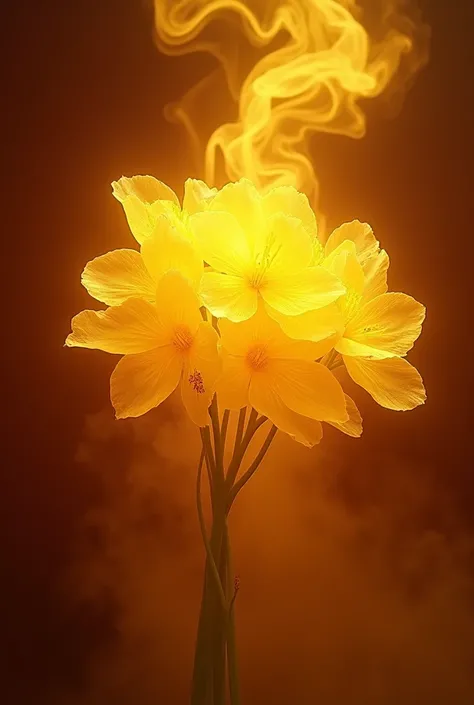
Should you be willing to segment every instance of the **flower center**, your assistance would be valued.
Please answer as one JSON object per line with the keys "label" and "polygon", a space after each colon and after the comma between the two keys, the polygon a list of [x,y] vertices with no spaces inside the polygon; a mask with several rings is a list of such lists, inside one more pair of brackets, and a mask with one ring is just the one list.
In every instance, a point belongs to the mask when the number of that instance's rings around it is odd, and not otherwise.
{"label": "flower center", "polygon": [[173,344],[178,351],[184,352],[188,350],[192,346],[193,342],[193,336],[187,325],[183,324],[180,324],[174,328]]}
{"label": "flower center", "polygon": [[282,247],[277,243],[274,233],[270,232],[267,236],[263,250],[257,253],[255,258],[254,267],[249,279],[249,283],[252,288],[259,289],[265,282],[265,277],[268,270],[279,253]]}
{"label": "flower center", "polygon": [[194,371],[189,375],[188,380],[194,391],[200,394],[205,393],[205,389],[203,380],[201,372],[194,368]]}
{"label": "flower center", "polygon": [[267,366],[269,361],[269,357],[267,351],[267,345],[259,343],[251,347],[248,351],[246,357],[246,361],[250,368],[255,371],[260,371]]}
{"label": "flower center", "polygon": [[260,289],[264,280],[265,274],[266,272],[265,267],[259,266],[257,263],[257,265],[249,278],[249,285],[254,289]]}

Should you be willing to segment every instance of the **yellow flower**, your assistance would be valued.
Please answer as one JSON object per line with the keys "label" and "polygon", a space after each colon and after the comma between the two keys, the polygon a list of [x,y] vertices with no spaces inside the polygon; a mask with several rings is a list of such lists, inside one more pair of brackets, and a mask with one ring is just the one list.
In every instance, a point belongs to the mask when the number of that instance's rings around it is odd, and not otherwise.
{"label": "yellow flower", "polygon": [[140,246],[140,252],[129,249],[115,250],[98,257],[87,264],[82,274],[81,281],[91,296],[99,301],[108,305],[119,305],[131,297],[139,297],[153,303],[155,299],[157,282],[166,271],[179,270],[197,289],[203,272],[203,261],[189,240],[182,236],[181,232],[176,229],[167,215],[161,215],[156,218],[153,230]]}
{"label": "yellow flower", "polygon": [[235,410],[250,405],[263,415],[268,417],[277,427],[305,445],[312,446],[320,441],[322,434],[321,420],[340,425],[349,421],[344,393],[338,381],[326,367],[313,361],[318,355],[317,344],[292,340],[285,335],[277,323],[270,318],[261,305],[256,314],[245,322],[233,323],[224,319],[219,321],[222,348],[223,370],[216,387],[221,407]]}
{"label": "yellow flower", "polygon": [[[347,293],[330,307],[290,319],[286,317],[279,323],[288,335],[296,339],[319,340],[320,349],[334,349],[341,354],[345,365],[353,380],[368,391],[375,400],[384,407],[396,410],[409,410],[425,402],[426,395],[420,374],[404,358],[420,334],[425,314],[425,308],[411,297],[401,293],[387,293],[387,272],[389,261],[385,252],[381,249],[368,225],[355,221],[342,226],[332,233],[326,244],[324,265],[343,282]],[[350,239],[343,240],[344,235],[349,235]]]}
{"label": "yellow flower", "polygon": [[155,305],[141,298],[129,298],[119,305],[110,307],[104,311],[84,311],[73,317],[72,330],[65,345],[97,349],[123,355],[111,376],[111,398],[117,418],[138,417],[160,404],[180,385],[182,400],[192,421],[201,427],[208,424],[208,408],[214,393],[215,381],[220,371],[220,362],[217,346],[217,334],[210,324],[202,320],[199,309],[199,300],[190,283],[179,272],[168,272],[158,281]]}
{"label": "yellow flower", "polygon": [[205,271],[201,285],[202,300],[213,315],[219,318],[226,317],[235,322],[247,320],[257,311],[259,300],[263,300],[269,313],[295,315],[327,305],[346,292],[338,279],[324,268],[312,265],[316,236],[315,220],[306,198],[291,187],[282,187],[275,189],[265,196],[260,196],[250,181],[243,179],[236,183],[228,184],[212,199],[205,211],[190,216],[190,225],[204,259],[214,271]]}
{"label": "yellow flower", "polygon": [[131,232],[141,245],[147,237],[154,232],[157,219],[160,215],[166,215],[183,236],[190,237],[187,221],[189,214],[194,213],[205,207],[217,192],[217,189],[211,189],[202,181],[187,178],[184,189],[183,210],[177,196],[171,188],[153,177],[145,175],[130,177],[123,177],[112,183],[113,195],[123,206]]}
{"label": "yellow flower", "polygon": [[384,266],[383,259],[379,269],[373,269],[374,276],[368,280],[364,275],[355,253],[347,250],[347,263],[342,279],[346,284],[348,292],[341,300],[341,312],[345,320],[344,333],[335,345],[335,350],[341,354],[348,373],[356,383],[363,387],[380,405],[393,410],[410,410],[425,402],[426,395],[422,379],[417,370],[404,358],[420,334],[425,315],[425,307],[414,299],[404,293],[392,292],[377,293],[379,286],[374,287]]}
{"label": "yellow flower", "polygon": [[[346,248],[355,253],[359,268],[356,263],[357,272],[353,275],[363,280],[363,301],[367,300],[387,291],[387,273],[389,262],[387,252],[381,250],[370,226],[355,219],[333,230],[324,247],[318,240],[314,248],[314,263],[326,269],[346,283],[347,274],[343,276],[344,268],[352,266],[353,260],[346,261]],[[277,320],[286,334],[295,339],[306,339],[318,342],[326,341],[326,353],[331,349],[344,332],[344,319],[341,315],[341,304],[351,297],[346,297],[319,309],[306,312],[297,316],[287,316],[273,312],[272,316]]]}

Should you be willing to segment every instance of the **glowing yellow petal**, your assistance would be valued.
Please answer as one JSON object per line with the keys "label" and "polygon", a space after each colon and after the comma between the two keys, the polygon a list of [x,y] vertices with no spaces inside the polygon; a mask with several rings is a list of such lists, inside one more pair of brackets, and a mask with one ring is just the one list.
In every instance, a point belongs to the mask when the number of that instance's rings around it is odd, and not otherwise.
{"label": "glowing yellow petal", "polygon": [[144,298],[149,301],[154,301],[156,286],[149,274],[139,253],[134,250],[122,249],[110,252],[96,258],[87,264],[82,274],[81,281],[91,296],[108,305],[117,305],[129,298],[134,297]]}
{"label": "glowing yellow petal", "polygon": [[202,300],[211,313],[218,318],[226,317],[233,321],[242,321],[251,317],[257,309],[258,295],[256,290],[247,285],[245,281],[240,277],[214,272],[205,271],[202,278],[200,291]]}
{"label": "glowing yellow petal", "polygon": [[353,380],[362,387],[383,407],[395,410],[410,410],[425,402],[426,394],[421,377],[417,370],[404,359],[399,357],[382,360],[369,360],[365,358],[344,357],[346,368]]}
{"label": "glowing yellow petal", "polygon": [[263,198],[262,201],[263,212],[267,218],[276,213],[280,212],[288,216],[292,216],[298,218],[303,224],[313,240],[317,237],[317,224],[315,215],[309,203],[307,196],[296,189],[292,186],[279,186],[271,189]]}
{"label": "glowing yellow petal", "polygon": [[110,384],[111,400],[116,412],[116,418],[138,417],[163,402],[177,387],[181,376],[183,363],[181,357],[177,355],[173,346],[169,345],[138,354],[127,355],[120,360],[112,374]]}
{"label": "glowing yellow petal", "polygon": [[287,406],[295,412],[320,421],[330,421],[343,422],[348,419],[344,394],[341,386],[337,380],[327,368],[319,363],[302,360],[272,360],[265,374],[271,375],[273,387]]}
{"label": "glowing yellow petal", "polygon": [[425,315],[425,307],[408,295],[401,293],[385,293],[365,303],[347,325],[343,338],[335,348],[344,355],[366,356],[378,359],[395,356],[403,356],[412,348],[415,341],[419,336]]}
{"label": "glowing yellow petal", "polygon": [[259,290],[262,297],[267,304],[285,315],[298,315],[313,309],[321,308],[331,303],[345,293],[345,288],[339,279],[323,268],[317,266],[307,268],[300,272],[288,275],[283,275],[267,281]]}
{"label": "glowing yellow petal", "polygon": [[369,359],[380,360],[398,356],[394,353],[375,349],[364,344],[345,337],[343,337],[336,341],[334,347],[341,355],[359,357],[365,357]]}
{"label": "glowing yellow petal", "polygon": [[163,275],[159,281],[156,290],[156,308],[161,325],[171,340],[177,326],[185,325],[191,335],[195,335],[202,321],[199,298],[188,279],[184,278],[179,272],[171,271]]}
{"label": "glowing yellow petal", "polygon": [[170,270],[177,270],[185,277],[190,280],[196,288],[199,284],[203,271],[203,261],[189,240],[184,238],[176,229],[167,216],[158,216],[154,232],[141,244],[141,255],[148,271],[156,282],[166,272]]}
{"label": "glowing yellow petal", "polygon": [[184,405],[192,421],[197,425],[202,427],[209,424],[208,408],[214,395],[216,380],[221,370],[221,362],[218,352],[218,337],[216,332],[210,324],[203,321],[199,327],[184,366],[181,384],[181,394]]}
{"label": "glowing yellow petal", "polygon": [[205,209],[210,203],[214,197],[219,191],[215,188],[210,188],[204,181],[193,179],[188,178],[185,182],[184,187],[183,209],[190,215]]}
{"label": "glowing yellow petal", "polygon": [[366,262],[364,269],[365,280],[363,292],[363,301],[367,301],[387,292],[388,287],[387,282],[387,274],[389,266],[389,257],[385,250],[381,250],[377,255]]}
{"label": "glowing yellow petal", "polygon": [[278,312],[273,309],[269,309],[269,314],[278,322],[285,334],[292,338],[302,340],[306,340],[321,344],[321,349],[328,348],[323,351],[320,356],[324,355],[330,349],[334,346],[335,341],[341,336],[344,330],[344,322],[338,306],[334,303],[327,306],[295,316],[286,316]]}
{"label": "glowing yellow petal", "polygon": [[266,239],[262,241],[262,249],[257,255],[258,266],[265,270],[265,280],[278,278],[283,275],[298,273],[304,268],[309,266],[312,258],[313,246],[311,237],[299,219],[278,213],[268,218]]}
{"label": "glowing yellow petal", "polygon": [[155,219],[150,209],[135,196],[131,195],[126,198],[122,203],[130,230],[138,243],[142,243],[147,236],[153,231],[155,223]]}
{"label": "glowing yellow petal", "polygon": [[224,349],[234,355],[245,357],[251,347],[257,344],[264,344],[267,356],[272,359],[302,359],[312,361],[319,356],[319,344],[308,341],[297,341],[287,336],[278,323],[269,316],[263,306],[259,306],[256,314],[246,321],[235,323],[225,319],[219,320],[219,328],[221,336],[221,343]]}
{"label": "glowing yellow petal", "polygon": [[240,225],[251,249],[256,241],[258,242],[261,235],[264,231],[265,224],[265,220],[262,209],[261,198],[252,182],[247,179],[243,178],[235,183],[228,183],[219,191],[210,204],[210,209],[216,211],[224,211],[233,215]]}
{"label": "glowing yellow petal", "polygon": [[165,211],[172,213],[174,209],[179,210],[179,202],[175,193],[166,185],[150,176],[136,176],[131,178],[123,177],[118,181],[112,183],[113,194],[118,201],[122,203],[130,229],[136,240],[140,243],[153,232],[157,215]]}
{"label": "glowing yellow petal", "polygon": [[239,323],[235,323],[225,319],[219,320],[219,329],[223,348],[233,355],[245,356],[250,345],[263,341],[279,345],[290,342],[277,323],[268,316],[263,308],[259,305],[257,313],[247,320]]}
{"label": "glowing yellow petal", "polygon": [[194,214],[190,219],[190,227],[195,237],[204,260],[213,268],[219,272],[240,276],[249,266],[251,255],[245,235],[234,216],[224,212],[207,211]]}
{"label": "glowing yellow petal", "polygon": [[358,294],[362,294],[365,281],[363,269],[358,260],[356,254],[355,245],[350,241],[345,241],[335,248],[331,253],[323,262],[324,267],[341,281],[349,292],[353,292]]}
{"label": "glowing yellow petal", "polygon": [[346,406],[346,410],[350,418],[345,422],[341,423],[333,422],[327,422],[347,435],[354,437],[360,437],[362,433],[362,418],[358,409],[354,401],[345,393]]}
{"label": "glowing yellow petal", "polygon": [[293,411],[284,403],[271,384],[271,378],[265,375],[256,375],[251,381],[249,393],[249,399],[251,406],[257,410],[259,414],[266,416],[277,428],[291,436],[295,440],[310,448],[321,441],[322,435],[322,426],[320,422],[301,415]]}
{"label": "glowing yellow petal", "polygon": [[248,398],[251,373],[249,368],[246,364],[244,358],[231,355],[224,350],[221,354],[222,356],[222,372],[216,383],[216,390],[220,408],[234,410],[238,410],[248,405],[249,401]]}
{"label": "glowing yellow petal", "polygon": [[72,319],[72,331],[66,339],[66,345],[72,347],[82,347],[101,350],[111,353],[123,354],[143,352],[166,344],[168,340],[165,332],[160,324],[155,307],[144,299],[128,299],[120,305],[111,307],[103,311],[84,310]]}
{"label": "glowing yellow petal", "polygon": [[112,183],[113,190],[113,194],[120,202],[124,202],[127,197],[132,195],[137,197],[143,204],[151,204],[156,201],[161,200],[167,200],[172,202],[179,206],[179,201],[174,191],[162,182],[151,176],[147,175],[139,175],[132,177],[121,177],[119,180]]}
{"label": "glowing yellow petal", "polygon": [[326,256],[333,252],[340,244],[347,240],[354,242],[356,249],[357,257],[362,266],[370,258],[377,254],[379,248],[379,244],[374,235],[371,226],[366,223],[362,223],[358,220],[354,220],[343,224],[334,230],[329,237],[326,243],[325,250]]}

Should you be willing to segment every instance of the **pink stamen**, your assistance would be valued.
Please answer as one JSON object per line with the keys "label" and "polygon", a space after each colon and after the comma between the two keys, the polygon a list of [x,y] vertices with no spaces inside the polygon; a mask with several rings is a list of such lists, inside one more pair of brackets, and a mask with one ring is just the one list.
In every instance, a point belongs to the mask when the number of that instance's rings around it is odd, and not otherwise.
{"label": "pink stamen", "polygon": [[192,386],[194,390],[199,394],[205,393],[205,389],[203,379],[201,373],[195,369],[189,376],[188,381]]}

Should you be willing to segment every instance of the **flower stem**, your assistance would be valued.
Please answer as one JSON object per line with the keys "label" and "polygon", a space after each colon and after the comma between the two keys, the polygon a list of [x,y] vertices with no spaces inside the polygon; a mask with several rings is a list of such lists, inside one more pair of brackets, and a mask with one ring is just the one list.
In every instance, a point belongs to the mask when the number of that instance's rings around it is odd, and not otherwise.
{"label": "flower stem", "polygon": [[[212,573],[211,560],[207,557],[206,562],[197,636],[195,651],[191,700],[191,705],[215,705],[212,696],[213,650],[216,621],[216,606],[222,609],[222,604],[217,590],[215,577]],[[221,553],[222,539],[225,522],[225,513],[220,502],[216,506],[209,544],[211,548],[212,562],[216,565],[217,558]]]}
{"label": "flower stem", "polygon": [[255,459],[248,469],[237,482],[233,485],[229,495],[229,499],[227,507],[227,514],[228,514],[237,494],[253,475],[259,466],[266,454],[270,446],[277,431],[277,427],[273,425],[269,432],[263,445]]}
{"label": "flower stem", "polygon": [[[210,540],[207,540],[201,502],[200,484],[202,467],[198,469],[198,483],[197,487],[198,515],[206,551],[206,560],[203,589],[195,651],[191,705],[208,705],[211,687],[213,635],[215,620],[216,601],[222,608],[226,608],[226,600],[222,583],[217,566],[220,554],[225,520],[225,499],[222,492],[223,477],[222,460],[220,453],[220,435],[214,437],[214,452],[209,427],[203,427],[201,431],[202,444],[210,481],[213,518]],[[215,402],[213,409],[215,416],[212,420],[214,433],[216,432],[215,418],[217,417],[217,406]]]}
{"label": "flower stem", "polygon": [[221,432],[222,446],[222,450],[224,454],[225,446],[225,442],[228,426],[230,415],[230,411],[227,409],[224,411],[222,424],[220,434]]}
{"label": "flower stem", "polygon": [[[254,473],[262,461],[272,441],[277,429],[273,426],[257,455],[247,471],[235,482],[238,472],[247,449],[256,431],[267,419],[252,409],[245,429],[246,408],[240,411],[232,458],[226,476],[224,472],[224,448],[230,414],[225,410],[221,426],[219,422],[217,400],[215,396],[209,410],[211,419],[212,439],[209,426],[201,429],[203,448],[199,465],[196,492],[198,514],[201,531],[206,551],[206,562],[194,664],[191,705],[226,705],[226,670],[231,705],[240,705],[236,648],[234,605],[238,587],[234,582],[227,517],[233,502],[238,493]],[[201,491],[202,465],[205,459],[208,470],[211,490],[213,520],[210,539],[207,534],[202,508]]]}
{"label": "flower stem", "polygon": [[227,601],[222,586],[226,586],[227,560],[227,547],[224,540],[225,532],[225,509],[227,500],[224,471],[224,454],[225,436],[228,420],[224,416],[222,428],[220,427],[217,399],[215,395],[209,410],[213,432],[216,465],[214,480],[216,491],[216,518],[223,512],[222,522],[219,522],[219,533],[216,540],[216,550],[214,555],[218,569],[219,582],[224,600],[214,598],[211,617],[213,629],[212,650],[212,668],[214,705],[225,705],[226,645]]}
{"label": "flower stem", "polygon": [[[194,659],[191,701],[191,705],[204,705],[208,699],[208,695],[213,696],[208,691],[208,679],[207,674],[208,670],[209,638],[209,625],[211,578],[210,573],[212,569],[211,566],[212,548],[215,542],[215,527],[213,523],[210,541],[206,547],[207,534],[205,532],[202,510],[200,486],[202,465],[201,461],[198,468],[198,474],[196,492],[198,504],[197,505],[199,521],[206,550],[206,559],[202,594]],[[210,436],[208,427],[201,430],[202,449],[201,460],[205,457],[209,480],[212,504],[214,515],[214,491],[212,474],[215,464]]]}
{"label": "flower stem", "polygon": [[234,449],[231,464],[234,460],[237,452],[239,451],[243,436],[245,424],[246,415],[247,407],[240,409],[238,422],[234,444]]}
{"label": "flower stem", "polygon": [[204,446],[203,445],[197,475],[197,483],[196,492],[198,515],[201,532],[206,552],[207,560],[209,561],[210,569],[214,578],[216,587],[223,609],[227,609],[227,604],[220,576],[213,556],[211,546],[207,535],[202,507],[201,494],[201,478],[202,468],[205,452]]}
{"label": "flower stem", "polygon": [[230,595],[233,590],[233,594],[229,605],[227,631],[227,655],[228,675],[230,699],[231,705],[240,705],[240,701],[237,658],[236,647],[235,620],[234,604],[238,589],[235,585],[235,580],[231,552],[229,532],[226,523],[225,532],[225,537],[227,552],[227,594]]}
{"label": "flower stem", "polygon": [[[226,477],[226,485],[228,492],[233,485],[245,453],[254,434],[258,427],[257,423],[258,414],[253,408],[250,413],[248,423],[242,440],[243,424],[239,434],[239,427],[237,430],[233,456]],[[245,413],[242,419],[245,420]],[[239,418],[239,425],[240,427],[240,416]]]}
{"label": "flower stem", "polygon": [[209,410],[211,419],[213,432],[215,457],[215,469],[216,479],[220,482],[223,478],[223,450],[224,450],[221,437],[221,430],[219,422],[217,398],[215,394]]}
{"label": "flower stem", "polygon": [[[226,654],[227,632],[227,620],[228,616],[227,605],[222,605],[218,600],[214,600],[214,632],[212,664],[214,705],[225,705],[226,699]],[[219,566],[219,575],[222,582],[226,585],[227,563],[227,547],[224,540],[222,540],[220,549]]]}

